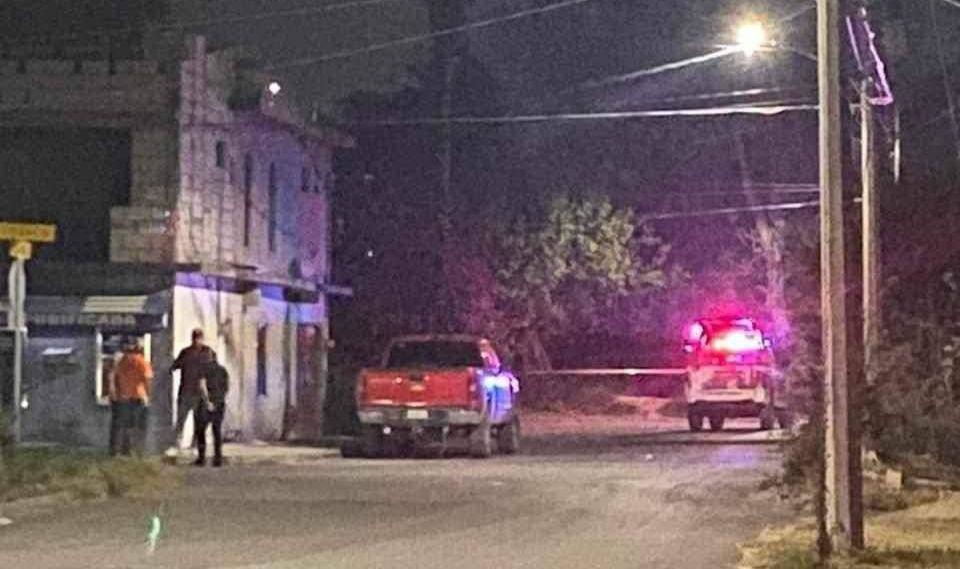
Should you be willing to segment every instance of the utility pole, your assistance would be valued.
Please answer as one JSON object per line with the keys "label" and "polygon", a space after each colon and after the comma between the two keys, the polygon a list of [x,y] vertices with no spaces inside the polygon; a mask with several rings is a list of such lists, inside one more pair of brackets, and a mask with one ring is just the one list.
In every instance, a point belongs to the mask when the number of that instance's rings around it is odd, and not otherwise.
{"label": "utility pole", "polygon": [[[447,272],[447,264],[453,255],[455,236],[453,229],[453,221],[455,213],[453,190],[454,146],[452,125],[450,119],[453,113],[454,97],[458,67],[465,55],[466,45],[464,35],[454,34],[436,38],[434,46],[434,73],[441,90],[439,102],[441,116],[443,120],[437,152],[440,169],[440,193],[439,224],[441,244],[440,249],[440,261],[443,273]],[[466,23],[466,8],[464,0],[428,0],[431,26],[434,31],[453,28]],[[454,300],[448,289],[444,289],[441,314],[431,314],[430,329],[437,329],[436,317],[442,318],[441,327],[448,328],[454,324],[449,320]]]}
{"label": "utility pole", "polygon": [[879,285],[880,259],[878,236],[878,206],[876,192],[875,130],[873,106],[870,100],[869,94],[871,83],[869,79],[864,79],[861,84],[860,97],[861,141],[862,226],[863,316],[864,368],[867,387],[874,386],[876,377],[876,362],[880,338]]}
{"label": "utility pole", "polygon": [[18,444],[21,440],[21,434],[22,412],[21,403],[23,379],[23,354],[26,337],[25,299],[26,295],[25,272],[25,260],[30,257],[31,248],[28,242],[25,247],[26,255],[16,254],[11,250],[12,260],[9,273],[8,288],[9,303],[8,326],[13,335],[13,368],[11,437],[14,443]]}
{"label": "utility pole", "polygon": [[853,519],[851,501],[850,463],[852,451],[849,436],[850,423],[849,394],[846,344],[845,267],[842,162],[840,109],[839,36],[839,0],[817,0],[818,46],[819,134],[821,242],[821,296],[825,382],[824,392],[825,438],[824,444],[825,482],[825,524],[819,524],[827,531],[831,551],[846,551],[852,547]]}
{"label": "utility pole", "polygon": [[34,243],[53,243],[56,238],[56,226],[52,225],[0,222],[0,240],[9,242],[9,255],[12,259],[8,277],[8,297],[9,301],[7,327],[13,336],[13,359],[12,414],[11,437],[15,444],[20,442],[22,433],[22,409],[21,405],[23,382],[23,357],[27,336],[27,318],[25,309],[26,297],[26,276],[25,267],[26,261],[32,257],[34,250]]}

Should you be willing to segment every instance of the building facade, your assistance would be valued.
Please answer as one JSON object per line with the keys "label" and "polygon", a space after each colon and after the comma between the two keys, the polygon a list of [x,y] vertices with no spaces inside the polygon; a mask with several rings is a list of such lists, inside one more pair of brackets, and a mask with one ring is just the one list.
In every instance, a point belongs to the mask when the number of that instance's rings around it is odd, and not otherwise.
{"label": "building facade", "polygon": [[326,296],[330,270],[329,209],[333,152],[351,141],[340,133],[300,120],[281,87],[239,69],[235,53],[209,51],[203,37],[192,37],[170,56],[130,61],[84,59],[0,60],[0,166],[17,172],[0,184],[0,200],[11,205],[0,218],[58,223],[60,238],[28,264],[28,351],[23,419],[24,438],[105,447],[109,417],[104,390],[121,341],[131,335],[143,339],[156,372],[148,441],[154,451],[172,443],[178,375],[167,372],[178,350],[189,344],[191,330],[200,327],[232,377],[224,432],[235,439],[273,439],[314,434],[320,426],[328,329]]}

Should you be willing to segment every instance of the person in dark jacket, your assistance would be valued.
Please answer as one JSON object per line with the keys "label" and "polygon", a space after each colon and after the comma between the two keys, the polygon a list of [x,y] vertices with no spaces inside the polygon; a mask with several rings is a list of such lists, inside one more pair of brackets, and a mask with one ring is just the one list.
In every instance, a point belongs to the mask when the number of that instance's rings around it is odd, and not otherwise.
{"label": "person in dark jacket", "polygon": [[[171,368],[171,372],[179,370],[181,375],[177,398],[176,437],[178,446],[185,446],[181,440],[183,436],[184,425],[189,414],[196,409],[200,400],[199,384],[207,365],[217,359],[215,351],[204,343],[204,332],[200,329],[193,329],[191,336],[191,345],[181,351]],[[196,430],[197,417],[195,415],[194,420]]]}
{"label": "person in dark jacket", "polygon": [[198,455],[194,465],[204,466],[206,459],[206,433],[208,425],[212,427],[214,443],[214,455],[212,465],[217,468],[223,465],[222,444],[223,446],[222,427],[225,411],[226,396],[229,388],[229,376],[227,370],[215,360],[206,365],[204,373],[199,382],[199,400],[195,409],[195,418],[197,426],[196,438]]}

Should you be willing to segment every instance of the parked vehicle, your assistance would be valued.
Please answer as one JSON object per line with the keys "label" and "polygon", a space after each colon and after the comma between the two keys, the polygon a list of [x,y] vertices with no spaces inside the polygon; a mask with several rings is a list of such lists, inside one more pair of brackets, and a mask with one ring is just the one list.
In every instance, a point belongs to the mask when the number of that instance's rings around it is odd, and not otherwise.
{"label": "parked vehicle", "polygon": [[761,430],[771,430],[778,422],[781,428],[791,428],[792,418],[785,402],[783,377],[775,365],[771,344],[752,320],[744,318],[716,318],[699,320],[690,326],[685,339],[684,350],[688,355],[685,395],[688,407],[689,428],[693,431],[701,431],[706,418],[712,431],[721,431],[727,418],[758,417]]}
{"label": "parked vehicle", "polygon": [[520,443],[520,425],[517,405],[518,379],[504,367],[492,344],[485,339],[466,335],[421,335],[400,337],[392,341],[383,356],[382,367],[362,370],[357,379],[356,392],[358,416],[362,429],[360,441],[343,446],[344,456],[376,457],[395,451],[430,457],[442,456],[448,449],[459,444],[466,448],[472,456],[484,458],[493,454],[494,444],[501,453],[517,453]]}

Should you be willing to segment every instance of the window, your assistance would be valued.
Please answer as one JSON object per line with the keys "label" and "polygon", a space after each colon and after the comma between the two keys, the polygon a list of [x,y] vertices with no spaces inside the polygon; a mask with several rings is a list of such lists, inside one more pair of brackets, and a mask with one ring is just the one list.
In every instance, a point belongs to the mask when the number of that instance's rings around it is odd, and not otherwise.
{"label": "window", "polygon": [[301,173],[301,191],[304,193],[308,193],[310,190],[310,171],[307,167],[303,167]]}
{"label": "window", "polygon": [[256,358],[257,356],[256,369],[257,373],[256,378],[256,387],[258,396],[267,396],[267,332],[268,328],[265,326],[259,326],[257,333]]}
{"label": "window", "polygon": [[388,368],[410,368],[483,367],[485,362],[475,342],[449,341],[437,340],[439,341],[415,341],[396,343],[390,349],[387,365]]}
{"label": "window", "polygon": [[276,176],[276,170],[275,165],[271,163],[269,169],[268,192],[268,243],[270,251],[276,251],[277,220],[277,197],[278,192]]}
{"label": "window", "polygon": [[254,170],[252,157],[248,154],[244,157],[244,163],[243,182],[244,186],[243,223],[243,240],[244,246],[249,247],[252,221],[251,217],[252,209],[252,200],[253,180]]}
{"label": "window", "polygon": [[216,166],[222,169],[226,167],[226,143],[223,141],[217,141],[215,147],[215,154]]}

